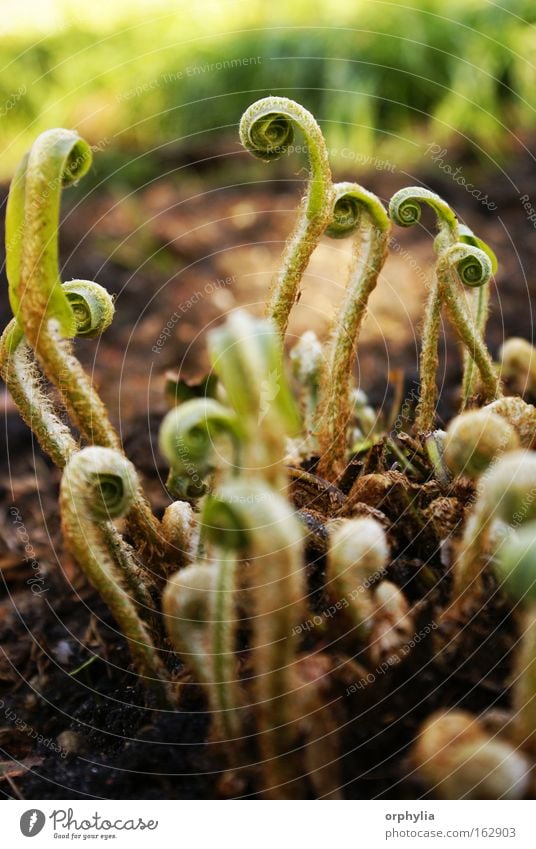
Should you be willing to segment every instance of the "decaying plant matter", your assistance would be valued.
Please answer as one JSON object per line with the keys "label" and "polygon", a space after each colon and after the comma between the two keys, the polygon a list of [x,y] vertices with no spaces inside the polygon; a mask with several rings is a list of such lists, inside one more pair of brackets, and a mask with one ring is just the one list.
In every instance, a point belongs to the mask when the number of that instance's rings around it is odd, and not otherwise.
{"label": "decaying plant matter", "polygon": [[[101,335],[113,319],[114,305],[103,287],[91,281],[60,282],[57,247],[61,190],[82,178],[92,163],[89,148],[75,132],[53,129],[38,138],[14,176],[7,209],[6,238],[10,300],[14,315],[0,342],[0,369],[22,416],[50,458],[63,472],[59,501],[65,545],[112,613],[150,700],[167,710],[181,710],[185,680],[198,686],[198,700],[211,715],[210,733],[217,764],[253,793],[278,798],[344,798],[347,783],[340,767],[357,714],[369,713],[370,737],[387,722],[391,680],[409,668],[419,681],[421,644],[427,644],[432,678],[464,650],[465,631],[477,634],[482,611],[519,602],[523,611],[514,627],[521,647],[509,646],[513,670],[510,703],[514,710],[492,734],[484,717],[449,709],[448,700],[414,714],[409,760],[427,790],[441,797],[519,797],[529,792],[529,771],[536,748],[534,587],[536,579],[536,454],[533,450],[536,410],[520,396],[503,396],[500,368],[492,360],[484,341],[489,281],[497,266],[493,251],[464,226],[441,198],[424,188],[401,189],[387,205],[358,183],[332,183],[327,149],[315,118],[298,104],[277,96],[255,102],[241,118],[240,139],[247,150],[269,163],[288,152],[296,130],[304,135],[309,161],[308,187],[275,277],[264,320],[238,309],[206,336],[213,374],[209,394],[174,405],[161,424],[159,446],[169,466],[170,502],[161,521],[155,516],[102,402],[74,353],[75,338]],[[423,204],[437,216],[436,265],[425,311],[420,366],[420,393],[412,431],[384,434],[352,374],[368,303],[387,257],[391,222],[407,227],[419,221]],[[354,240],[345,295],[326,343],[307,330],[286,361],[284,333],[310,257],[323,235]],[[440,318],[443,308],[465,349],[460,415],[443,431],[434,430]],[[514,339],[501,350],[505,378],[519,391],[534,392],[534,351],[526,341]],[[355,442],[364,428],[372,438]]]}

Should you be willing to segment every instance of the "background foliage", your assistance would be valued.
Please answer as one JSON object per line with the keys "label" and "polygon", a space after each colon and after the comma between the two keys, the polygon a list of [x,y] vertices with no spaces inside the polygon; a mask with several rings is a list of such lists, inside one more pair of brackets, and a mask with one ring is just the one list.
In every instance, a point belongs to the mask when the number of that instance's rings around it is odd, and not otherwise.
{"label": "background foliage", "polygon": [[313,111],[323,125],[334,160],[351,157],[358,167],[369,156],[394,157],[398,165],[421,158],[424,144],[435,143],[468,147],[483,160],[508,157],[536,122],[532,97],[536,80],[536,6],[532,0],[450,0],[406,0],[402,3],[379,0],[295,0],[287,4],[231,0],[194,4],[169,0],[81,4],[65,0],[30,0],[17,9],[11,0],[2,0],[0,102],[1,177],[8,177],[21,154],[40,131],[52,126],[72,126],[106,154],[99,165],[108,175],[128,162],[130,171],[150,167],[147,159],[156,148],[160,157],[173,157],[177,146],[197,154],[220,140],[222,129],[236,146],[236,125],[244,108],[255,98],[270,93],[292,96]]}

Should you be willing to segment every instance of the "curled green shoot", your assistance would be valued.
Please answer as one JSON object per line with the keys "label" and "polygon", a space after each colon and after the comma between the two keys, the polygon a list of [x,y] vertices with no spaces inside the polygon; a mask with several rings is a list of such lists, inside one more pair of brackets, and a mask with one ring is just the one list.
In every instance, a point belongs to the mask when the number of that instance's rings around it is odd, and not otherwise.
{"label": "curled green shoot", "polygon": [[[21,328],[14,318],[6,328],[0,340],[0,372],[7,385],[23,419],[35,435],[41,447],[59,468],[63,468],[78,446],[69,429],[60,419],[53,403],[44,390],[42,376]],[[77,304],[75,312],[76,335],[96,337],[105,331],[113,319],[114,308],[112,299],[103,287],[91,281],[73,281],[61,287],[70,304],[75,297]],[[91,313],[87,313],[91,304]]]}
{"label": "curled green shoot", "polygon": [[[58,233],[62,189],[77,182],[90,168],[92,156],[88,144],[74,131],[55,129],[41,134],[21,162],[11,184],[6,211],[6,263],[10,301],[16,320],[45,375],[56,387],[73,423],[87,442],[121,451],[120,439],[110,422],[106,408],[78,360],[73,354],[69,340],[77,335],[81,315],[92,298],[102,305],[99,293],[88,281],[77,281],[62,287],[59,276]],[[140,492],[134,500],[129,520],[133,534],[145,551],[162,554],[162,541],[158,523]],[[113,315],[113,310],[96,317],[102,328]],[[82,331],[82,335],[94,335],[95,330]],[[91,326],[94,315],[88,319]]]}
{"label": "curled green shoot", "polygon": [[465,308],[460,290],[460,284],[472,288],[477,288],[487,284],[492,274],[493,264],[487,252],[470,245],[458,243],[443,251],[439,258],[437,266],[437,277],[441,299],[445,305],[448,316],[453,327],[479,371],[485,400],[490,401],[500,398],[502,394],[501,382],[481,334],[470,312]]}
{"label": "curled green shoot", "polygon": [[[436,375],[438,366],[438,349],[442,304],[439,282],[435,276],[428,296],[425,311],[420,359],[420,395],[417,407],[416,426],[418,432],[432,431],[437,399]],[[459,226],[456,216],[450,206],[439,196],[429,190],[419,187],[409,187],[396,192],[389,203],[389,216],[398,226],[409,227],[421,222],[422,205],[430,206],[436,216],[438,234],[434,242],[434,248],[439,255],[445,249],[459,241]]]}
{"label": "curled green shoot", "polygon": [[[240,454],[242,432],[236,416],[217,401],[209,398],[199,398],[187,401],[171,410],[164,419],[160,428],[159,443],[161,452],[170,464],[170,473],[167,483],[168,488],[174,497],[189,500],[196,500],[206,493],[208,486],[206,478],[219,468],[236,473]],[[229,454],[228,445],[231,449],[231,457]]]}
{"label": "curled green shoot", "polygon": [[[476,288],[473,298],[472,310],[476,328],[482,337],[484,337],[489,309],[490,287],[490,281]],[[466,408],[474,395],[476,386],[476,373],[474,363],[467,350],[464,350],[464,366],[462,388],[462,411]],[[489,246],[482,240],[475,236],[470,227],[459,224],[459,241],[465,244],[469,244],[482,250],[488,255],[492,265],[492,274],[496,274],[498,263],[496,256]]]}
{"label": "curled green shoot", "polygon": [[286,373],[281,340],[272,321],[256,319],[243,310],[237,310],[230,315],[224,325],[208,333],[208,345],[213,367],[223,386],[228,402],[234,411],[244,432],[244,450],[243,469],[262,471],[264,476],[275,485],[283,487],[285,483],[284,461],[287,447],[287,437],[297,436],[301,431],[301,421]]}
{"label": "curled green shoot", "polygon": [[84,280],[74,280],[63,284],[62,288],[73,313],[76,324],[76,337],[81,338],[95,338],[103,334],[112,323],[115,311],[113,300],[105,288],[92,281]]}
{"label": "curled green shoot", "polygon": [[[438,235],[433,243],[438,256],[435,278],[430,290],[426,304],[420,360],[420,394],[416,418],[416,430],[421,433],[430,432],[433,428],[437,396],[436,376],[438,364],[438,347],[442,307],[446,304],[451,319],[466,348],[464,359],[463,399],[462,408],[466,406],[475,384],[474,361],[485,384],[485,392],[493,394],[489,369],[489,356],[483,349],[481,342],[486,320],[490,277],[498,267],[494,252],[467,227],[460,225],[452,209],[435,193],[419,187],[411,187],[398,191],[390,201],[389,212],[391,219],[401,226],[408,227],[420,221],[422,204],[430,205],[437,217]],[[464,305],[465,293],[445,285],[446,269],[449,263],[457,267],[458,277],[464,285],[477,290],[474,320]],[[467,257],[462,251],[464,244],[468,250]],[[476,250],[470,260],[470,248]],[[455,247],[458,258],[450,251]],[[451,259],[446,259],[446,252]]]}
{"label": "curled green shoot", "polygon": [[329,342],[319,407],[318,439],[320,448],[319,474],[330,481],[343,471],[347,444],[348,425],[351,417],[352,405],[352,373],[360,332],[365,317],[368,302],[386,258],[390,226],[388,215],[380,199],[357,184],[349,183],[335,184],[332,219],[326,233],[335,239],[353,234],[355,238],[354,247],[345,294],[334,325]]}
{"label": "curled green shoot", "polygon": [[300,768],[296,753],[297,731],[293,718],[293,692],[295,685],[297,639],[295,626],[299,621],[304,601],[305,581],[303,562],[303,529],[288,501],[259,479],[230,481],[208,497],[201,512],[202,532],[206,540],[222,550],[239,552],[248,557],[248,614],[252,627],[253,701],[265,776],[265,791],[269,796],[283,797],[295,795]]}
{"label": "curled green shoot", "polygon": [[250,153],[266,162],[270,162],[284,155],[293,141],[295,127],[303,133],[307,145],[310,172],[307,190],[301,205],[296,225],[286,244],[279,269],[274,280],[267,313],[274,321],[281,335],[285,334],[291,309],[297,299],[302,276],[313,252],[323,234],[331,213],[331,198],[332,184],[326,144],[319,126],[311,113],[295,102],[283,97],[266,97],[252,104],[243,115],[240,124],[240,138],[243,145]]}
{"label": "curled green shoot", "polygon": [[205,688],[213,715],[214,731],[218,738],[234,746],[241,733],[240,714],[240,704],[241,700],[234,643],[236,638],[236,615],[234,611],[236,559],[232,553],[222,553],[209,563],[194,563],[178,572],[168,583],[163,598],[163,605],[167,629],[172,643],[187,666],[192,670],[195,680]]}
{"label": "curled green shoot", "polygon": [[166,669],[159,656],[150,631],[140,614],[139,599],[147,597],[146,589],[138,568],[117,541],[121,557],[113,557],[110,541],[115,535],[113,520],[128,514],[139,490],[139,483],[133,466],[122,454],[107,448],[89,447],[73,455],[64,470],[60,493],[60,503],[63,535],[67,546],[90,582],[103,598],[128,642],[131,655],[138,671],[146,684],[156,691],[163,704],[171,698]]}

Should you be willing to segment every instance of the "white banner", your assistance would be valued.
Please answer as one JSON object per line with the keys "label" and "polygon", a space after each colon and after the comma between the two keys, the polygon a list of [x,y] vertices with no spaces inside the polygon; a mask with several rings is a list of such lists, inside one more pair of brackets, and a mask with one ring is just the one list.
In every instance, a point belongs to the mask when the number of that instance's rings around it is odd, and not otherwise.
{"label": "white banner", "polygon": [[141,846],[161,849],[186,847],[228,849],[295,849],[306,846],[374,849],[378,847],[451,847],[455,849],[489,847],[531,849],[535,846],[534,803],[509,801],[449,802],[345,801],[324,804],[316,801],[279,802],[251,801],[136,801],[6,801],[0,809],[2,827],[1,846],[10,849],[14,847],[60,847],[68,842],[76,844],[120,847]]}

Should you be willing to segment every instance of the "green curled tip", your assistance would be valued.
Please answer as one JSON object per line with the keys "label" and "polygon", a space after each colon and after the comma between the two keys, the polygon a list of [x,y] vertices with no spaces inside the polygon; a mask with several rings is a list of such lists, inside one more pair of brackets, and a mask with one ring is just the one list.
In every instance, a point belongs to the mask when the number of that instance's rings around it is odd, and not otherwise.
{"label": "green curled tip", "polygon": [[68,465],[68,473],[65,478],[65,484],[71,491],[76,507],[98,522],[106,521],[126,515],[134,502],[139,486],[135,469],[128,459],[114,449],[92,446],[83,449],[71,458]]}
{"label": "green curled tip", "polygon": [[[30,315],[34,309],[58,321],[60,331],[67,337],[76,336],[76,324],[71,307],[62,288],[59,273],[57,236],[59,224],[61,190],[65,187],[74,184],[85,175],[91,166],[92,156],[90,147],[76,132],[63,129],[51,129],[41,134],[21,161],[11,183],[6,210],[6,271],[8,279],[10,304],[14,315],[23,326],[26,320],[21,311],[21,301],[24,296],[27,303],[25,314]],[[37,321],[37,315],[31,319]]]}
{"label": "green curled tip", "polygon": [[468,244],[478,248],[487,254],[492,264],[492,273],[495,274],[498,268],[498,261],[496,255],[487,243],[475,235],[473,231],[467,225],[459,224],[459,241],[465,244]]}
{"label": "green curled tip", "polygon": [[334,185],[334,198],[332,218],[325,232],[331,238],[337,239],[349,236],[356,232],[362,220],[363,212],[367,213],[374,225],[384,232],[389,226],[389,218],[381,201],[372,193],[355,183],[347,182],[342,182]]}
{"label": "green curled tip", "polygon": [[456,216],[450,206],[437,194],[427,189],[420,187],[408,187],[400,190],[393,195],[389,204],[389,217],[400,226],[407,227],[412,226],[420,221],[423,203],[427,205],[435,212],[439,229],[452,241],[458,241],[458,222]]}
{"label": "green curled tip", "polygon": [[239,130],[241,143],[250,153],[266,162],[279,158],[287,152],[294,139],[294,125],[298,126],[305,134],[308,141],[314,138],[323,144],[323,140],[319,126],[311,113],[299,104],[294,101],[284,97],[271,96],[259,100],[248,107],[241,118]]}
{"label": "green curled tip", "polygon": [[110,325],[113,319],[115,311],[113,300],[105,288],[93,281],[81,280],[74,280],[63,284],[63,288],[75,317],[77,328],[76,336],[84,338],[94,338],[100,336]]}
{"label": "green curled tip", "polygon": [[200,497],[206,490],[205,478],[219,465],[215,444],[216,440],[223,435],[229,435],[235,448],[239,445],[241,438],[241,430],[234,414],[214,399],[206,398],[198,398],[187,401],[171,410],[165,417],[160,428],[159,439],[160,451],[170,465],[171,471],[168,481],[168,487],[176,497],[188,499]]}
{"label": "green curled tip", "polygon": [[[251,105],[242,116],[239,131],[242,145],[253,155],[266,162],[272,161],[282,156],[293,142],[294,134],[292,120],[287,111],[289,102],[284,98],[266,98]],[[278,111],[278,107],[282,108],[284,112]]]}
{"label": "green curled tip", "polygon": [[294,130],[298,127],[304,137],[306,144],[305,149],[309,158],[311,175],[306,206],[307,218],[324,220],[326,202],[331,190],[331,176],[326,145],[322,132],[313,115],[306,109],[294,101],[284,97],[266,97],[252,104],[244,113],[240,122],[239,132],[242,145],[253,155],[267,162],[277,159],[290,151],[294,136]]}
{"label": "green curled tip", "polygon": [[454,269],[459,279],[462,284],[471,288],[477,288],[487,283],[491,278],[493,271],[492,263],[490,258],[486,252],[476,247],[462,243],[458,243],[453,245],[444,252],[441,258],[441,262],[446,262],[450,267]]}

